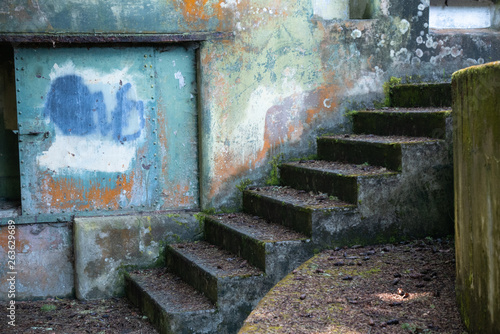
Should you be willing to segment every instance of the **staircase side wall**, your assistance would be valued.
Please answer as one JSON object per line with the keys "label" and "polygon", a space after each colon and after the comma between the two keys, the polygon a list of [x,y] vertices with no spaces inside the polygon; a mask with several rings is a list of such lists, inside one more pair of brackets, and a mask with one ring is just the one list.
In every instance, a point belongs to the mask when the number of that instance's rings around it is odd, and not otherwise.
{"label": "staircase side wall", "polygon": [[500,111],[497,107],[500,103],[500,61],[486,65],[470,67],[455,73],[452,82],[454,98],[453,106],[454,122],[454,157],[456,249],[457,278],[456,283],[457,298],[463,319],[471,333],[497,333],[500,326],[500,149]]}

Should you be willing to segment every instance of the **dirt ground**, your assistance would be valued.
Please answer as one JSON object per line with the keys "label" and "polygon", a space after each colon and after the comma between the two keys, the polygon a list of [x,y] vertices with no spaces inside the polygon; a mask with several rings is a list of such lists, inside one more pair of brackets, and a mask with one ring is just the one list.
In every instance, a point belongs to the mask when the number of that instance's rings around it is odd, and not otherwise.
{"label": "dirt ground", "polygon": [[427,238],[410,242],[374,246],[345,248],[324,251],[300,267],[271,290],[247,319],[240,333],[344,333],[466,333],[459,316],[455,301],[455,263],[453,241]]}
{"label": "dirt ground", "polygon": [[[37,301],[23,301],[16,302],[16,311],[15,328],[7,324],[8,318],[3,315],[0,324],[0,333],[70,333],[89,333],[152,334],[157,332],[143,315],[124,298],[113,298],[113,299],[89,301],[82,301],[67,299],[52,299]],[[6,310],[7,304],[1,303],[1,309]]]}
{"label": "dirt ground", "polygon": [[[455,273],[454,249],[452,240],[428,239],[394,244],[326,250],[304,264],[276,286],[262,301],[246,321],[241,333],[452,333],[466,333],[456,308],[454,287]],[[116,299],[90,301],[64,300],[47,300],[16,303],[16,328],[7,326],[7,317],[0,321],[0,333],[157,333],[145,317],[125,299]],[[3,303],[1,309],[6,310],[7,304]]]}

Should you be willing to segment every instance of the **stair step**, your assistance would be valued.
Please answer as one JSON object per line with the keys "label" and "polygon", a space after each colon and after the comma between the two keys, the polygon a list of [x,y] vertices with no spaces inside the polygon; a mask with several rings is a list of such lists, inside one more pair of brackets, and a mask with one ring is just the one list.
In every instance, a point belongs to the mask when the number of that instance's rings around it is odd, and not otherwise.
{"label": "stair step", "polygon": [[220,321],[215,305],[205,296],[184,282],[178,277],[166,271],[163,267],[162,269],[152,269],[130,272],[125,275],[126,294],[130,301],[139,308],[150,320],[160,333],[216,333],[218,325]]}
{"label": "stair step", "polygon": [[353,132],[359,134],[371,134],[385,136],[390,136],[394,135],[401,136],[426,137],[444,139],[446,134],[446,119],[451,115],[451,110],[440,108],[389,108],[381,110],[374,110],[358,111],[353,113]]}
{"label": "stair step", "polygon": [[448,107],[452,105],[451,83],[419,83],[415,84],[400,84],[391,87],[389,92],[390,104],[391,107],[405,107],[409,108],[420,107]]}
{"label": "stair step", "polygon": [[341,200],[349,203],[356,204],[358,199],[358,177],[374,177],[392,175],[397,173],[388,170],[384,167],[359,165],[328,161],[316,160],[309,160],[282,164],[280,168],[280,178],[283,183],[293,188],[309,191],[324,193],[335,196]]}
{"label": "stair step", "polygon": [[318,155],[319,159],[357,164],[366,164],[385,167],[398,172],[402,167],[402,147],[406,145],[412,145],[437,142],[437,139],[422,137],[388,136],[364,135],[338,135],[334,136],[325,136],[317,139]]}
{"label": "stair step", "polygon": [[167,266],[172,272],[179,276],[186,282],[205,294],[213,303],[217,303],[219,298],[219,284],[218,280],[221,278],[246,277],[264,275],[261,270],[251,265],[244,259],[204,241],[199,242],[172,244],[166,247],[167,257],[166,255]]}
{"label": "stair step", "polygon": [[305,235],[278,224],[271,223],[262,218],[243,213],[233,213],[205,217],[204,234],[206,240],[246,259],[251,264],[265,271],[267,276],[274,276],[278,280],[312,255],[312,250],[309,239]]}
{"label": "stair step", "polygon": [[330,199],[326,194],[316,194],[301,190],[285,187],[271,186],[273,187],[265,187],[248,189],[243,192],[243,207],[246,212],[260,216],[271,221],[291,228],[298,232],[311,237],[313,233],[313,222],[318,215],[323,215],[329,212],[341,211],[355,209],[354,205],[335,199]]}

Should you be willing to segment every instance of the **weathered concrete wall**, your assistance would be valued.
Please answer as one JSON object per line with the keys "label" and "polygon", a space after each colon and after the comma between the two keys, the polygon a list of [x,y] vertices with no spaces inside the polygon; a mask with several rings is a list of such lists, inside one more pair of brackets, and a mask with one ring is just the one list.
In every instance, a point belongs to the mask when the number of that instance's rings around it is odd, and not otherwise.
{"label": "weathered concrete wall", "polygon": [[0,6],[0,31],[26,33],[61,33],[76,34],[117,32],[130,34],[204,32],[234,32],[234,37],[227,40],[210,40],[203,42],[199,54],[200,122],[200,195],[202,207],[237,207],[239,194],[235,186],[247,178],[261,182],[270,168],[269,163],[272,158],[282,153],[287,157],[312,154],[315,148],[315,137],[321,133],[346,131],[345,111],[382,101],[382,85],[390,76],[403,77],[408,75],[419,80],[448,80],[454,71],[468,66],[496,60],[500,57],[499,34],[492,30],[470,31],[429,31],[429,0],[401,1],[263,0],[247,2],[237,0],[217,1],[162,1],[125,3],[114,1],[61,2],[51,1],[42,4],[13,1]]}
{"label": "weathered concrete wall", "polygon": [[[45,298],[50,297],[76,297],[84,299],[104,298],[123,294],[123,270],[159,266],[164,265],[164,249],[166,244],[183,241],[192,241],[200,238],[202,234],[202,225],[193,213],[174,213],[169,214],[146,216],[132,216],[76,218],[74,223],[64,223],[15,225],[15,264],[16,300]],[[9,282],[6,280],[12,276],[7,265],[9,246],[8,241],[9,231],[7,226],[1,226],[0,231],[0,258],[6,261],[0,268],[0,301],[8,301]]]}
{"label": "weathered concrete wall", "polygon": [[[16,300],[44,298],[49,297],[71,297],[74,293],[73,254],[72,230],[70,225],[66,223],[17,225],[15,229],[15,273],[16,291],[15,296]],[[4,262],[0,268],[0,280],[1,288],[0,301],[9,300],[7,292],[10,285],[7,279],[12,276],[7,265],[7,257],[9,249],[8,238],[8,226],[1,226],[0,231],[0,257]]]}
{"label": "weathered concrete wall", "polygon": [[[282,153],[287,157],[305,156],[314,153],[316,136],[326,132],[341,132],[349,129],[344,115],[345,111],[382,101],[382,85],[391,76],[401,77],[410,76],[417,80],[449,81],[452,72],[464,67],[497,59],[500,55],[500,38],[494,31],[471,32],[429,31],[428,21],[429,7],[427,1],[377,2],[378,10],[372,19],[358,20],[326,20],[320,15],[323,8],[316,3],[321,2],[328,8],[335,9],[333,1],[268,1],[239,2],[235,8],[236,20],[234,41],[206,41],[201,48],[200,80],[201,90],[201,199],[203,207],[237,207],[239,194],[235,187],[246,178],[262,182],[269,170],[271,159]],[[327,18],[334,17],[337,10],[323,12]]]}
{"label": "weathered concrete wall", "polygon": [[500,104],[500,61],[490,64],[472,67],[456,72],[453,76],[452,82],[454,98],[453,106],[454,124],[454,168],[455,190],[456,261],[457,271],[456,290],[460,311],[466,325],[472,333],[497,333],[500,326],[500,112],[498,108]]}
{"label": "weathered concrete wall", "polygon": [[180,33],[231,29],[232,7],[236,0],[134,0],[71,0],[27,1],[16,0],[0,2],[0,32],[29,33],[117,33]]}
{"label": "weathered concrete wall", "polygon": [[172,214],[149,216],[130,216],[79,218],[75,218],[74,229],[75,285],[76,296],[81,299],[89,299],[104,298],[123,294],[123,269],[145,268],[164,265],[164,249],[166,244],[188,240],[191,241],[201,237],[202,227],[194,214],[173,213]]}

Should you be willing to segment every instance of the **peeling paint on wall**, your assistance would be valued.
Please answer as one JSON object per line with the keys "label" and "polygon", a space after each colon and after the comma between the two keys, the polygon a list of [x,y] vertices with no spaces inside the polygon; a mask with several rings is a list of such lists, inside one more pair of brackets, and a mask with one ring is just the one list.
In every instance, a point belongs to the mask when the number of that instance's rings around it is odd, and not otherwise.
{"label": "peeling paint on wall", "polygon": [[[203,43],[199,52],[200,102],[201,183],[203,207],[235,206],[238,193],[235,186],[244,178],[262,180],[269,168],[268,163],[273,156],[283,153],[288,157],[314,153],[316,136],[321,133],[345,131],[348,126],[344,113],[349,109],[372,105],[382,100],[382,85],[390,77],[419,76],[420,80],[449,80],[449,75],[457,69],[498,59],[498,38],[485,32],[466,35],[454,32],[429,30],[429,0],[421,0],[410,4],[404,1],[375,1],[368,19],[332,19],[338,2],[326,0],[316,1],[262,0],[247,2],[236,0],[177,1],[173,0],[119,4],[114,0],[108,3],[76,4],[70,10],[66,4],[51,2],[37,6],[21,4],[19,14],[1,4],[0,26],[5,30],[6,15],[12,15],[13,28],[22,31],[31,26],[31,31],[59,31],[88,33],[93,26],[108,32],[167,33],[231,31],[235,38],[227,40],[210,40]],[[144,175],[126,178],[136,186],[158,182],[142,196],[153,198],[157,189],[164,203],[179,202],[196,196],[192,190],[193,182],[176,182],[168,176],[154,175],[150,147],[141,144],[129,166],[140,163]],[[196,141],[179,141],[178,120],[162,120],[160,115],[157,120],[162,128],[156,129],[161,152],[169,150],[174,142],[190,147],[197,146]],[[190,87],[189,75],[169,59],[171,70],[168,76],[175,82],[175,90],[189,101],[197,98]],[[149,86],[128,78],[122,81],[137,90],[128,98],[133,101],[149,101],[148,93],[143,97],[140,90]],[[140,129],[137,113],[132,112],[128,118],[131,126],[127,133],[134,133]],[[138,143],[149,136],[148,112],[145,107],[145,124],[140,136],[132,141]],[[159,115],[166,109],[168,98],[157,98],[156,102]],[[157,161],[172,174],[172,160],[163,157]],[[102,13],[86,22],[81,20],[97,10]],[[101,22],[104,13],[111,13],[109,22]],[[116,159],[116,164],[128,169],[125,161]],[[183,147],[179,145],[174,156],[181,156]],[[102,95],[116,101],[116,93]],[[67,23],[56,15],[71,17]],[[108,112],[115,109],[106,102]],[[175,189],[175,193],[163,189]],[[95,88],[94,93],[104,90]],[[199,126],[194,119],[193,126]]]}
{"label": "peeling paint on wall", "polygon": [[44,115],[47,123],[54,123],[56,139],[49,149],[37,157],[37,161],[40,166],[57,171],[65,168],[107,172],[126,172],[136,155],[137,144],[133,142],[141,137],[141,132],[144,127],[144,102],[138,99],[135,87],[129,82],[124,83],[123,80],[130,80],[127,76],[128,69],[118,70],[111,74],[98,73],[90,69],[82,71],[74,70],[74,63],[70,62],[60,68],[56,63],[50,75],[51,85],[47,95],[44,111]]}
{"label": "peeling paint on wall", "polygon": [[[19,115],[21,164],[25,172],[21,176],[23,214],[28,215],[54,214],[53,219],[62,213],[129,212],[181,208],[194,208],[198,206],[196,98],[196,86],[193,49],[172,48],[167,52],[159,52],[152,47],[111,49],[91,48],[36,49],[20,48],[16,50],[16,65],[18,69]],[[36,66],[27,66],[33,59]]]}
{"label": "peeling paint on wall", "polygon": [[232,27],[233,16],[231,9],[235,1],[207,0],[131,0],[85,1],[71,0],[65,1],[53,0],[29,2],[15,0],[0,3],[0,32],[51,33],[85,33],[89,34],[100,33],[190,33],[204,31],[226,31]]}

